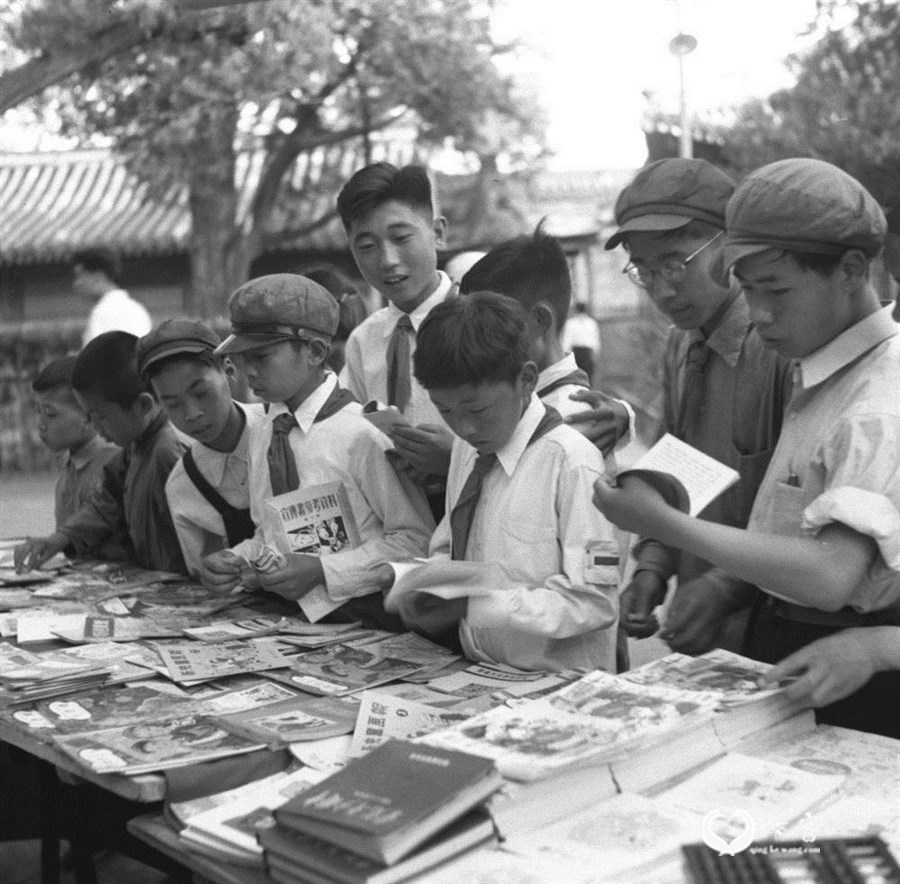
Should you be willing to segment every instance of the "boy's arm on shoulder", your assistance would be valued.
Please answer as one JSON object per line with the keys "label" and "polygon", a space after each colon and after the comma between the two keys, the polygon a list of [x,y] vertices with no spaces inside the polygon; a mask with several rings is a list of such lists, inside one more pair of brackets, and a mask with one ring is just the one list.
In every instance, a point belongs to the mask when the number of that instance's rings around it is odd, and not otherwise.
{"label": "boy's arm on shoulder", "polygon": [[[556,544],[560,554],[559,571],[540,582],[528,583],[514,580],[507,575],[506,583],[491,594],[470,598],[468,620],[474,628],[508,628],[555,638],[568,638],[613,625],[617,621],[619,584],[618,543],[612,526],[591,504],[591,486],[602,473],[600,467],[570,462],[566,459],[559,472],[556,500]],[[521,562],[534,558],[536,552],[523,542]],[[599,566],[588,568],[588,548],[598,556]]]}

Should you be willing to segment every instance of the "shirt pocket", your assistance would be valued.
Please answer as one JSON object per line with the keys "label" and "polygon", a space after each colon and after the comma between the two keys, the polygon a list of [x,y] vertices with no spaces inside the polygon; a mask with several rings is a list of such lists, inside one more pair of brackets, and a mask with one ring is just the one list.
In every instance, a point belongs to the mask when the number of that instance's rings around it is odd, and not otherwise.
{"label": "shirt pocket", "polygon": [[806,497],[802,487],[785,482],[777,482],[773,490],[771,511],[772,517],[771,531],[778,535],[797,537],[801,536],[802,517],[806,504]]}
{"label": "shirt pocket", "polygon": [[511,572],[520,571],[531,572],[535,563],[540,565],[539,571],[549,567],[555,571],[559,556],[555,524],[543,523],[514,516],[502,518],[500,533],[504,568]]}
{"label": "shirt pocket", "polygon": [[735,451],[735,458],[734,465],[740,475],[740,479],[728,492],[734,524],[742,527],[746,525],[762,480],[765,474],[775,448],[769,448],[762,451],[746,454]]}

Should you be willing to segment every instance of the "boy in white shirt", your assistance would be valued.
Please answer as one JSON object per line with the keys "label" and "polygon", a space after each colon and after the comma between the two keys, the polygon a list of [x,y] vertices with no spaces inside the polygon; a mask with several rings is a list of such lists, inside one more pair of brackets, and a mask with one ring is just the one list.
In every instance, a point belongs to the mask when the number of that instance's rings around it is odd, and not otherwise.
{"label": "boy in white shirt", "polygon": [[265,420],[262,405],[245,405],[232,399],[233,363],[213,353],[222,340],[206,323],[196,319],[178,318],[163,321],[137,343],[136,358],[139,372],[147,379],[168,416],[176,428],[196,441],[172,469],[164,489],[187,568],[194,575],[200,574],[203,557],[253,537],[256,529],[250,514],[249,481],[249,439],[251,430]]}
{"label": "boy in white shirt", "polygon": [[[264,589],[298,601],[315,589],[329,607],[341,606],[341,614],[365,620],[369,625],[388,625],[383,606],[372,580],[372,565],[389,560],[410,558],[424,554],[434,525],[422,493],[394,471],[384,454],[389,440],[361,416],[361,407],[325,367],[330,341],[337,329],[339,308],[333,297],[319,284],[295,274],[276,274],[251,280],[234,293],[229,302],[233,332],[215,352],[219,355],[231,355],[242,363],[251,390],[269,405],[266,419],[250,441],[250,508],[255,524],[262,526],[266,499],[282,493],[340,481],[344,488],[362,541],[359,546],[322,557],[291,553],[277,569],[257,575]],[[273,545],[264,528],[258,527],[255,539],[205,557],[201,577],[205,583],[227,589],[237,585],[262,544]]]}
{"label": "boy in white shirt", "polygon": [[[431,560],[400,580],[388,604],[397,607],[407,626],[437,638],[457,629],[463,652],[472,660],[505,664],[528,670],[595,669],[614,671],[618,589],[617,544],[611,524],[591,512],[590,485],[604,473],[601,455],[583,436],[564,424],[556,411],[543,405],[534,392],[539,371],[530,359],[526,317],[520,305],[502,295],[481,292],[436,306],[420,327],[414,373],[455,435],[449,474],[446,513],[430,543]],[[459,569],[464,585],[451,575],[445,582],[441,577],[450,558],[479,566]],[[439,598],[426,590],[444,582],[452,595]]]}

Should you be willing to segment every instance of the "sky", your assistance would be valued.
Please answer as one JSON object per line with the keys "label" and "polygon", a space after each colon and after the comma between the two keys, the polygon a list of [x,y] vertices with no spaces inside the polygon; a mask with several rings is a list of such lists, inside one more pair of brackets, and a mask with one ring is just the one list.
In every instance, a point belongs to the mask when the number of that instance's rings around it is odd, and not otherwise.
{"label": "sky", "polygon": [[555,154],[549,165],[558,170],[633,168],[640,166],[647,155],[640,122],[648,103],[643,92],[652,92],[663,112],[679,112],[678,60],[667,51],[670,39],[681,30],[698,38],[697,49],[684,59],[688,105],[699,111],[726,108],[752,96],[763,97],[793,81],[783,59],[812,42],[801,35],[815,15],[815,0],[502,0],[494,18],[495,36],[500,39],[519,38],[530,47],[514,62],[513,71],[536,91],[549,117],[549,143]]}

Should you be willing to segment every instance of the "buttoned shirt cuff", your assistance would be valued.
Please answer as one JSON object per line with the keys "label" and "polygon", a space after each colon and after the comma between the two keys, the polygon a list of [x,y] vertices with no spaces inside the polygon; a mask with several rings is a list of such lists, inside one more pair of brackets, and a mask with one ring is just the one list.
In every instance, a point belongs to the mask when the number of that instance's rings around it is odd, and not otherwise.
{"label": "buttoned shirt cuff", "polygon": [[872,537],[877,544],[882,557],[889,568],[900,572],[900,512],[892,501],[883,494],[850,486],[840,486],[827,490],[812,502],[803,513],[802,529],[806,534],[813,535],[829,524],[839,522],[862,534]]}
{"label": "buttoned shirt cuff", "polygon": [[615,445],[615,450],[620,450],[632,442],[634,438],[634,434],[636,423],[636,415],[634,410],[630,403],[622,399],[613,399],[618,403],[624,407],[628,414],[628,424],[625,432]]}

